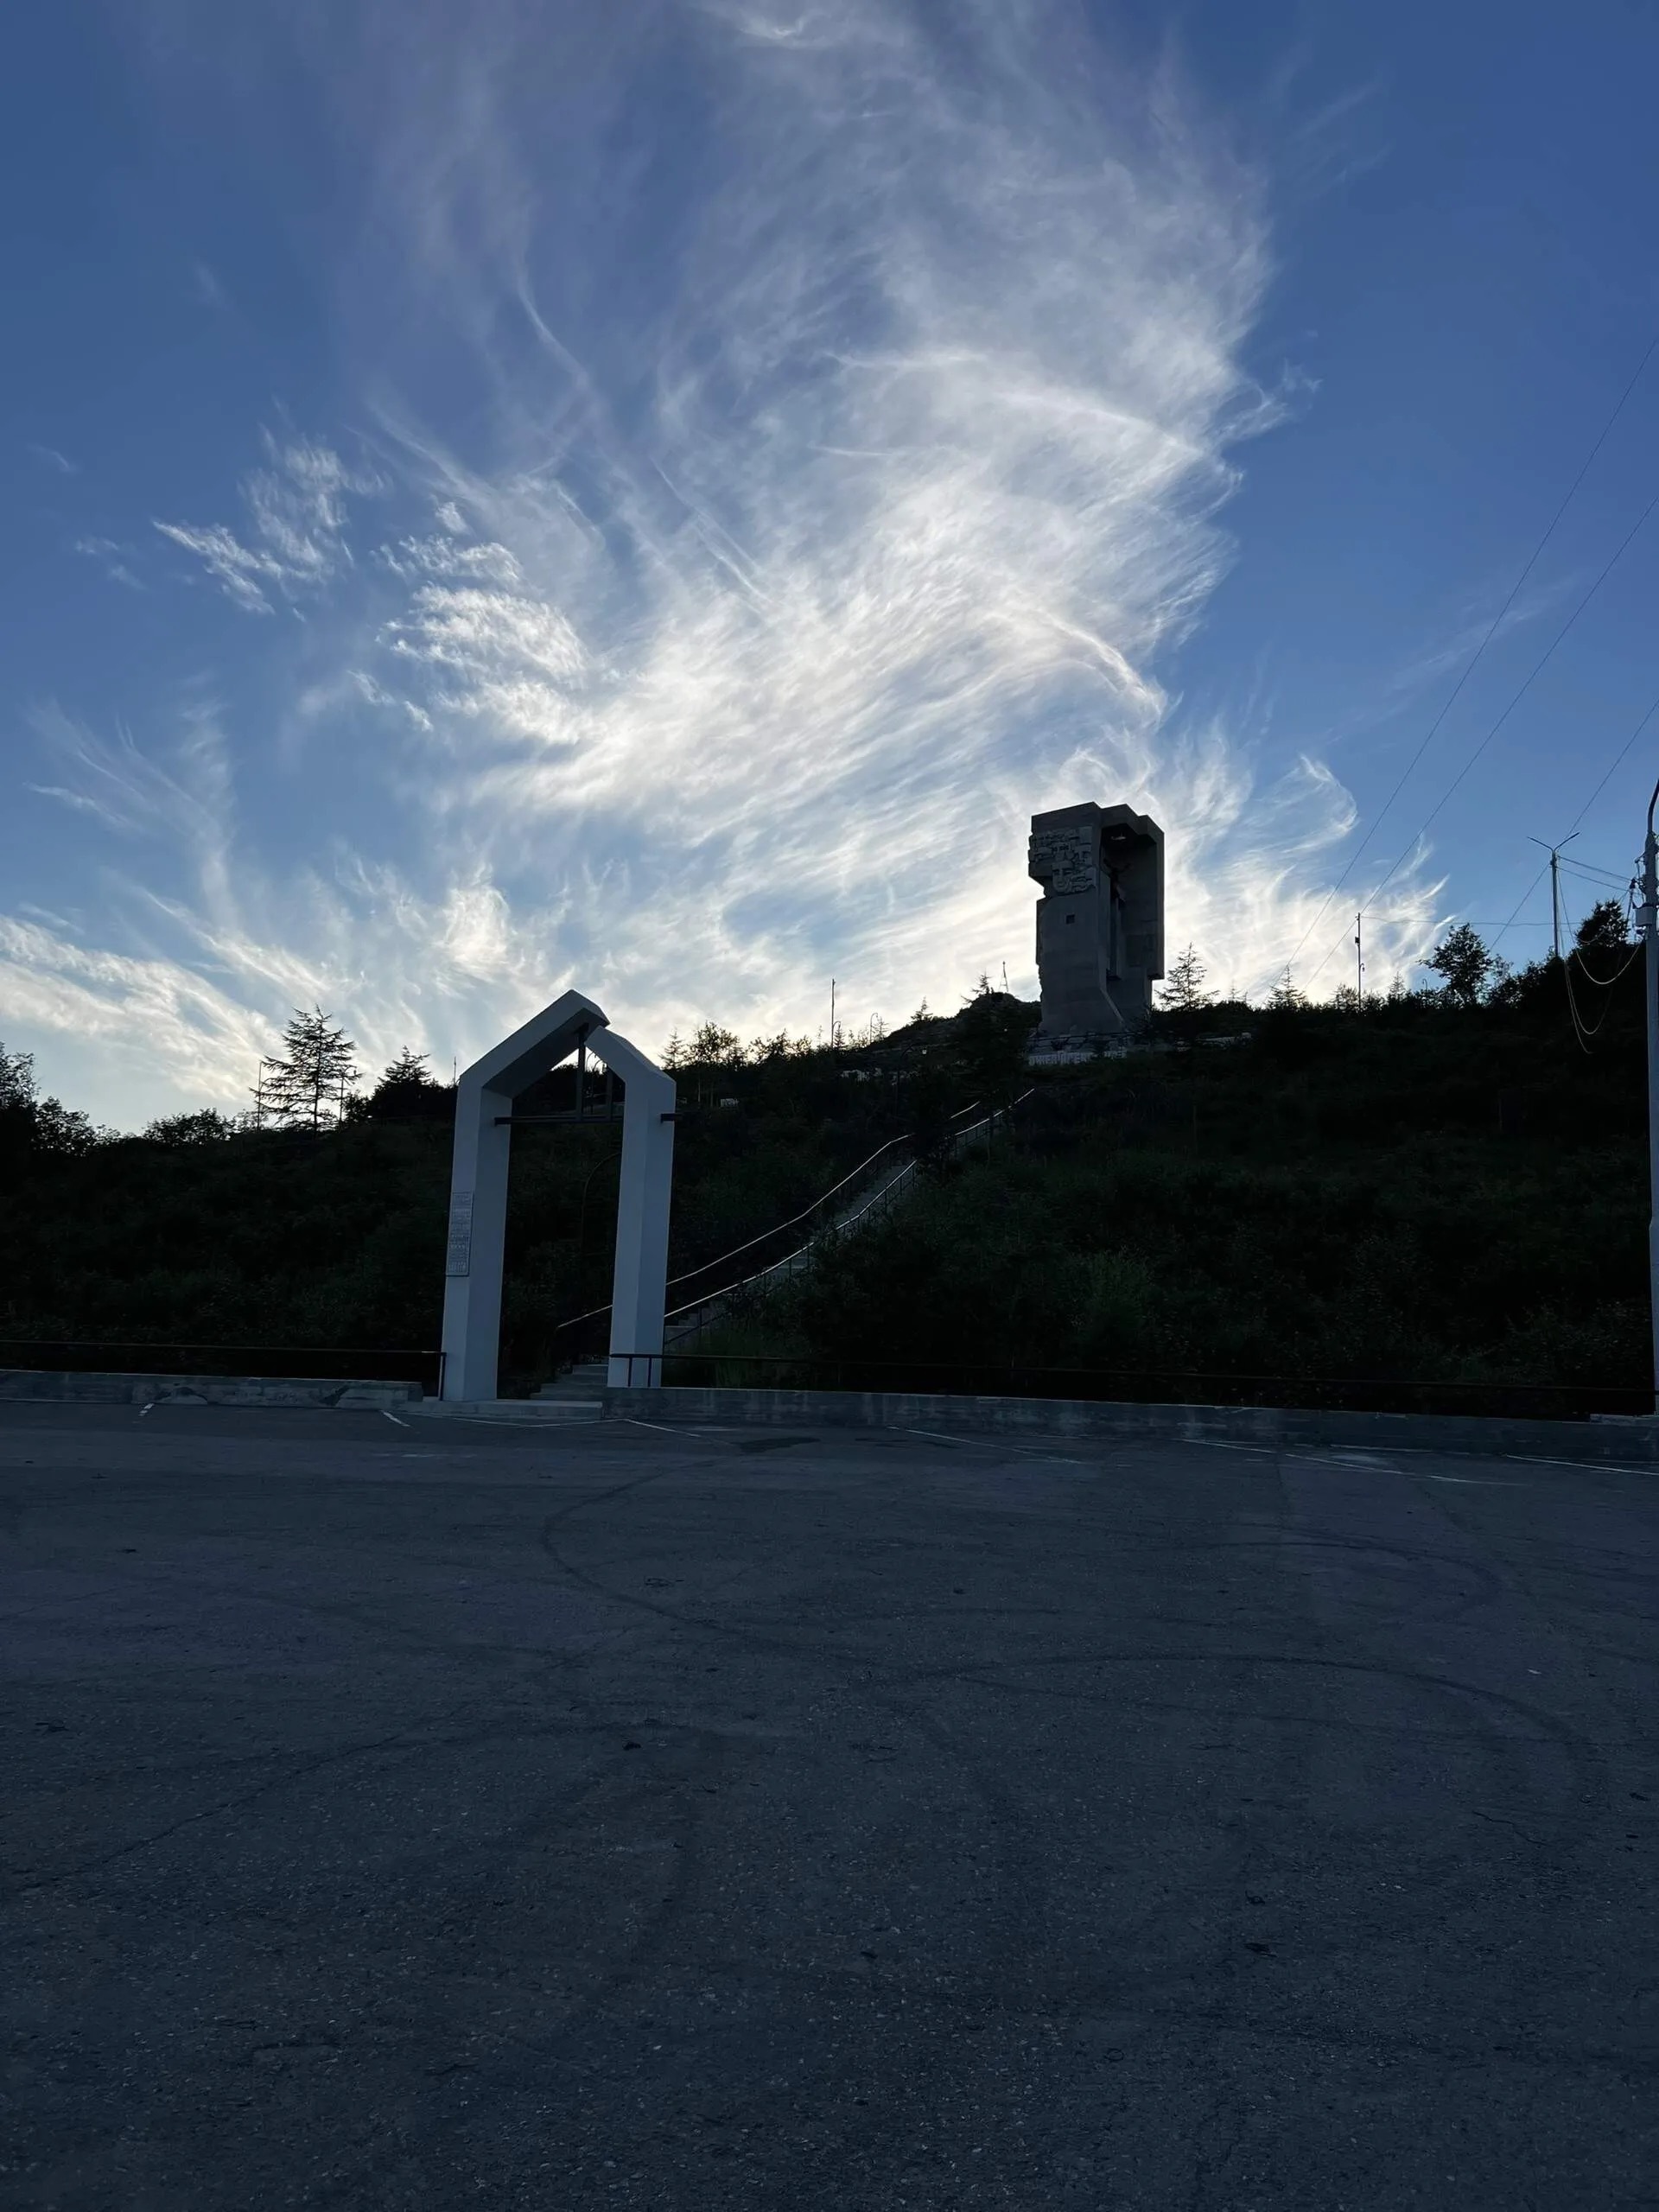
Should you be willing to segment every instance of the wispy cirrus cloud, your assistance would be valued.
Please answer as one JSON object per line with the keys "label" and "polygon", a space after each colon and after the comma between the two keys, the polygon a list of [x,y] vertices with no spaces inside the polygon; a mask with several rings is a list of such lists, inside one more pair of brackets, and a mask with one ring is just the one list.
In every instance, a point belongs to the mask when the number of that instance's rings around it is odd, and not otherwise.
{"label": "wispy cirrus cloud", "polygon": [[88,1090],[105,1118],[129,1125],[183,1099],[245,1107],[256,1070],[292,1007],[321,1001],[346,1015],[371,1071],[411,1042],[444,1061],[482,1051],[507,1014],[526,1012],[549,993],[544,950],[558,914],[524,910],[515,915],[486,874],[419,887],[395,866],[367,862],[336,839],[306,864],[275,870],[256,856],[238,820],[227,752],[212,705],[200,705],[180,720],[166,764],[142,752],[124,733],[107,741],[53,706],[35,715],[35,734],[63,782],[34,790],[88,816],[118,840],[103,869],[103,909],[123,918],[123,950],[90,941],[81,918],[36,909],[0,918],[0,1037],[19,1023],[62,1039],[56,1060],[98,1072]]}
{"label": "wispy cirrus cloud", "polygon": [[268,465],[248,474],[240,488],[246,518],[242,536],[223,523],[199,525],[157,519],[153,525],[162,536],[197,558],[229,598],[248,613],[271,614],[278,600],[292,603],[320,591],[353,563],[346,531],[348,499],[378,489],[373,476],[353,472],[327,444],[300,437],[277,438],[267,431],[264,440]]}
{"label": "wispy cirrus cloud", "polygon": [[79,556],[93,561],[102,569],[108,578],[131,590],[141,591],[145,588],[131,566],[132,549],[106,537],[91,534],[73,540],[72,550]]}
{"label": "wispy cirrus cloud", "polygon": [[[273,882],[245,825],[237,866],[173,906],[174,953],[272,1020],[295,999],[321,995],[372,1039],[466,1050],[569,981],[593,989],[646,1039],[702,1011],[747,1027],[814,1026],[832,972],[860,1009],[944,1001],[985,969],[1032,989],[1028,814],[1086,796],[1149,808],[1169,831],[1171,930],[1236,989],[1271,981],[1313,917],[1352,804],[1316,757],[1262,775],[1260,727],[1187,718],[1169,671],[1233,555],[1221,522],[1245,442],[1274,427],[1286,403],[1249,372],[1249,340],[1272,272],[1267,184],[1171,72],[1137,74],[1063,0],[969,0],[945,19],[895,0],[787,7],[654,4],[631,28],[527,21],[505,0],[469,10],[358,3],[296,13],[341,137],[362,151],[364,206],[341,232],[338,328],[374,430],[374,465],[351,468],[327,440],[273,435],[232,521],[156,524],[248,614],[326,608],[332,665],[296,664],[289,709],[314,747],[351,721],[354,760],[388,794],[383,842],[359,835],[299,881]],[[1408,872],[1376,936],[1373,978],[1421,949],[1433,890]]]}

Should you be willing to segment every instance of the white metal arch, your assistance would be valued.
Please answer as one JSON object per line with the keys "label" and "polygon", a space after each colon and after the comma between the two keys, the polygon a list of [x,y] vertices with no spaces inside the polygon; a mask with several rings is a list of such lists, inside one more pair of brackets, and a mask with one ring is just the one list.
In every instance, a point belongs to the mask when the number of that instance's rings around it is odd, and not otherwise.
{"label": "white metal arch", "polygon": [[608,1377],[613,1386],[660,1383],[676,1098],[673,1079],[615,1032],[597,1004],[574,990],[565,994],[462,1073],[458,1080],[442,1337],[442,1399],[474,1402],[496,1398],[512,1100],[590,1039],[604,1063],[623,1079],[625,1096]]}

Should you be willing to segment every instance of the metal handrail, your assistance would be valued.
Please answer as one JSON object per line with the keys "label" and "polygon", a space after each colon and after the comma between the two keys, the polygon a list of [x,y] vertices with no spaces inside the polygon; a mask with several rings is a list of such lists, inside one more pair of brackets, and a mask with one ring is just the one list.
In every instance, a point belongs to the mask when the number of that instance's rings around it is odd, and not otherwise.
{"label": "metal handrail", "polygon": [[[750,1275],[715,1292],[709,1293],[665,1313],[664,1323],[678,1319],[749,1287],[785,1269],[792,1269],[794,1262],[810,1251],[824,1230],[820,1230],[792,1252]],[[851,1228],[878,1204],[891,1197],[892,1192],[916,1170],[918,1162],[912,1160],[877,1192],[872,1193],[865,1205],[846,1221],[837,1224],[827,1224],[825,1229],[832,1227],[838,1231]],[[995,1109],[980,1122],[956,1133],[951,1141],[953,1147],[973,1136],[981,1129],[988,1128],[1033,1095],[1034,1085],[1005,1108]],[[785,1224],[780,1226],[788,1227],[793,1224]],[[973,1111],[970,1107],[963,1111]],[[734,1253],[725,1256],[735,1256]]]}
{"label": "metal handrail", "polygon": [[[709,1261],[670,1279],[665,1287],[671,1289],[713,1270],[803,1222],[861,1175],[879,1159],[899,1145],[913,1142],[913,1131],[888,1141],[795,1216],[790,1217]],[[611,1302],[556,1324],[556,1330],[566,1330],[598,1319],[613,1310]],[[963,1115],[975,1111],[981,1102],[975,1101],[949,1118],[952,1121],[960,1120]],[[1030,1088],[1011,1104],[1007,1112],[1033,1095]],[[727,1294],[727,1291],[706,1294],[708,1299]],[[973,1134],[971,1129],[957,1134],[965,1135]],[[680,1307],[676,1312],[688,1311],[690,1307]],[[728,1290],[741,1286],[728,1286]],[[995,1114],[987,1119],[996,1119]]]}
{"label": "metal handrail", "polygon": [[238,1371],[230,1363],[242,1363],[241,1371],[312,1376],[330,1366],[345,1370],[345,1378],[419,1380],[423,1372],[442,1373],[442,1352],[437,1348],[194,1344],[156,1338],[86,1339],[68,1338],[0,1338],[0,1369],[58,1369],[70,1372],[95,1372],[84,1356],[100,1355],[106,1371],[185,1373],[198,1371]]}

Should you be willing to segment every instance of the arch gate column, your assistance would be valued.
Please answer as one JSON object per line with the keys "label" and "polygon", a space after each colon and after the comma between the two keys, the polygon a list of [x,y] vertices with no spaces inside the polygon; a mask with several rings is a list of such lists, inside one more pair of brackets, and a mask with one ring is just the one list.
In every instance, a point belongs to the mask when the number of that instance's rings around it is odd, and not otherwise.
{"label": "arch gate column", "polygon": [[677,1090],[671,1077],[611,1028],[598,1004],[574,991],[566,993],[460,1075],[457,1090],[443,1320],[442,1398],[448,1402],[496,1399],[512,1101],[588,1039],[626,1087],[607,1381],[613,1387],[660,1383]]}

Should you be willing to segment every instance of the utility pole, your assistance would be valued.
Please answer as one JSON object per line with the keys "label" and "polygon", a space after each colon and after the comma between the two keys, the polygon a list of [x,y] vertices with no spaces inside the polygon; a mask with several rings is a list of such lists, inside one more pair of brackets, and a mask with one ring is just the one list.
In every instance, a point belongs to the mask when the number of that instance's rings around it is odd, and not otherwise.
{"label": "utility pole", "polygon": [[1363,910],[1356,913],[1356,929],[1354,941],[1356,950],[1356,1005],[1363,1008]]}
{"label": "utility pole", "polygon": [[836,1028],[836,980],[832,976],[831,987],[830,1017],[829,1039],[830,1048],[833,1052],[837,1048]]}
{"label": "utility pole", "polygon": [[1655,810],[1659,803],[1659,786],[1656,783],[1648,810],[1641,882],[1642,902],[1636,917],[1645,939],[1645,983],[1649,1141],[1650,1187],[1649,1254],[1650,1324],[1652,1332],[1655,1410],[1659,1413],[1659,842],[1655,833]]}
{"label": "utility pole", "polygon": [[1561,958],[1560,925],[1560,906],[1559,889],[1559,855],[1567,843],[1573,842],[1579,833],[1574,831],[1558,846],[1545,846],[1543,840],[1529,837],[1529,841],[1538,844],[1548,851],[1551,883],[1552,912],[1552,938],[1554,957],[1558,963]]}

